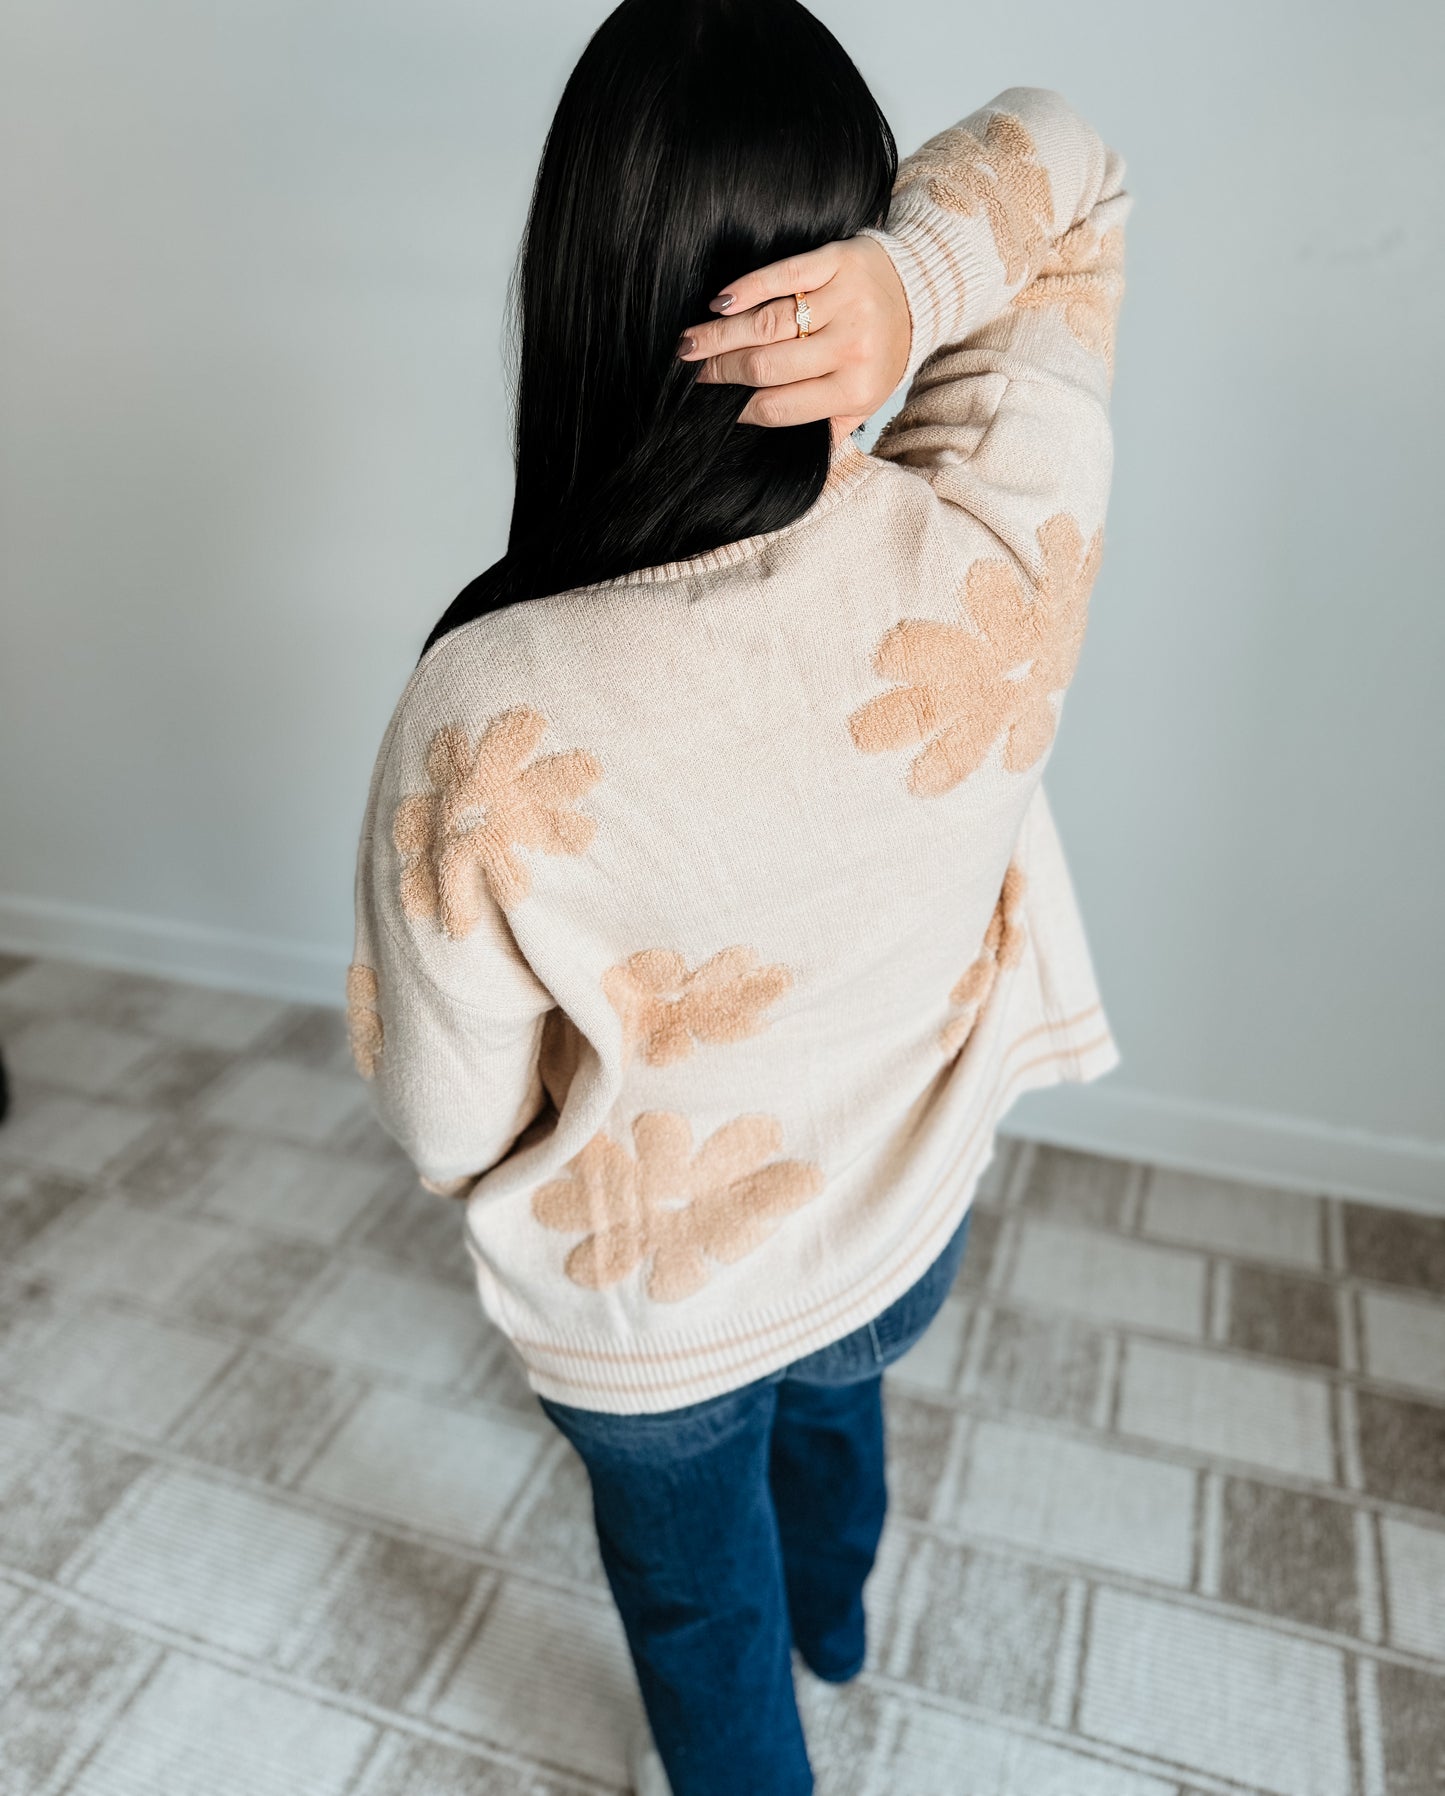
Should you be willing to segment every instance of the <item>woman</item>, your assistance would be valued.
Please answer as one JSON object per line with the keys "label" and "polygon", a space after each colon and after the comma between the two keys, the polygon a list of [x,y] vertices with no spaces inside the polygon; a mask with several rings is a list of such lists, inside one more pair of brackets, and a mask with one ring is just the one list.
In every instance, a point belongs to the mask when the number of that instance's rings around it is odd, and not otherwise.
{"label": "woman", "polygon": [[[515,500],[507,551],[444,614],[400,699],[377,758],[358,857],[356,954],[347,982],[355,1052],[381,1115],[432,1190],[460,1198],[484,1309],[513,1342],[544,1408],[587,1463],[600,1544],[655,1740],[634,1765],[639,1790],[686,1796],[794,1796],[813,1787],[792,1681],[791,1649],[822,1679],[850,1679],[866,1656],[862,1596],[886,1508],[880,1371],[920,1335],[958,1270],[972,1194],[1005,1108],[1022,1089],[1099,1076],[1117,1061],[1041,784],[1099,561],[1112,458],[1108,409],[1126,213],[1122,162],[1055,92],[1012,88],[897,166],[892,136],[860,76],[831,35],[794,0],[625,0],[591,40],[565,90],[542,157],[522,256]],[[849,433],[907,380],[905,406],[866,455]]]}

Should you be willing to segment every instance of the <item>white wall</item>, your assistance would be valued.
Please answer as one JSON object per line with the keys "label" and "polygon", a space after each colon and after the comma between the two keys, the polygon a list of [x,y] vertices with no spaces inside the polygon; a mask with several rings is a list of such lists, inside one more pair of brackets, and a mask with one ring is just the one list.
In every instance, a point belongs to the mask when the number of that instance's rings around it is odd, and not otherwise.
{"label": "white wall", "polygon": [[[0,941],[335,1000],[349,944],[351,860],[366,780],[381,728],[427,628],[456,590],[501,550],[510,490],[501,354],[504,290],[543,133],[565,73],[603,9],[595,0],[533,0],[525,9],[446,0],[9,1],[0,40],[3,209],[3,659],[0,663]],[[1104,1086],[1028,1100],[1016,1115],[1030,1129],[1099,1146],[1445,1206],[1445,964],[1441,680],[1445,649],[1438,529],[1441,459],[1445,10],[1433,4],[1258,0],[975,8],[923,0],[822,0],[821,10],[873,82],[905,149],[1013,82],[1059,87],[1126,155],[1136,196],[1116,387],[1117,481],[1089,644],[1049,779],[1126,1063]]]}

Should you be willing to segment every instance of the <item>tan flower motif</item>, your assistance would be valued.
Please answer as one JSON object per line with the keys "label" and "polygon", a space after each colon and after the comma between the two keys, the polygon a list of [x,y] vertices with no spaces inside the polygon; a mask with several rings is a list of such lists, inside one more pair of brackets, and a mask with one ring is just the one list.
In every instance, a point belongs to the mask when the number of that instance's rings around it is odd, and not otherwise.
{"label": "tan flower motif", "polygon": [[1102,527],[1085,549],[1077,522],[1066,513],[1057,513],[1037,529],[1043,565],[1031,598],[1012,563],[985,558],[970,565],[963,589],[964,618],[957,623],[904,618],[885,633],[872,660],[874,671],[897,684],[859,707],[849,718],[849,730],[858,749],[872,754],[923,742],[910,767],[909,789],[918,796],[937,796],[975,773],[1000,735],[1005,735],[1004,766],[1019,773],[1033,766],[1051,744],[1057,718],[1050,697],[1068,687],[1082,646],[1089,595],[1102,553]]}
{"label": "tan flower motif", "polygon": [[1124,290],[1124,234],[1117,225],[1096,238],[1089,220],[1082,220],[1065,233],[1041,264],[1036,277],[1013,298],[1012,305],[1022,310],[1059,305],[1069,330],[1086,349],[1102,357],[1112,377],[1114,365],[1115,328]]}
{"label": "tan flower motif", "polygon": [[517,904],[528,892],[531,873],[516,848],[534,848],[550,854],[580,854],[592,840],[596,821],[568,807],[602,776],[594,756],[576,749],[530,760],[546,731],[546,719],[538,711],[519,706],[496,718],[477,740],[459,728],[441,728],[432,738],[425,767],[433,790],[404,798],[394,816],[393,841],[402,858],[401,897],[405,914],[415,918],[437,917],[448,937],[463,939],[480,918],[483,885],[504,911]]}
{"label": "tan flower motif", "polygon": [[673,1302],[689,1296],[707,1283],[714,1262],[733,1263],[743,1258],[777,1230],[784,1218],[816,1196],[824,1185],[822,1170],[809,1162],[773,1159],[782,1146],[782,1124],[766,1115],[744,1115],[720,1127],[694,1155],[691,1128],[685,1116],[656,1110],[638,1115],[632,1124],[635,1158],[605,1133],[598,1133],[568,1164],[570,1175],[538,1187],[531,1200],[534,1217],[547,1228],[586,1234],[565,1259],[566,1276],[581,1286],[598,1290],[614,1284],[647,1261],[646,1291],[657,1302]]}
{"label": "tan flower motif", "polygon": [[375,971],[362,963],[352,963],[348,968],[345,985],[347,1004],[346,1018],[351,1056],[362,1079],[371,1080],[374,1076],[383,1045],[383,1025],[378,1009],[378,983]]}
{"label": "tan flower motif", "polygon": [[1024,923],[1021,905],[1026,879],[1018,863],[1011,863],[1006,872],[1000,896],[987,929],[981,951],[950,992],[950,1001],[964,1008],[944,1026],[939,1035],[939,1046],[950,1059],[964,1046],[1002,970],[1018,962],[1024,942]]}
{"label": "tan flower motif", "polygon": [[743,945],[720,950],[690,972],[682,954],[660,948],[641,951],[608,969],[602,980],[603,990],[621,1018],[625,1051],[638,1045],[642,1058],[652,1066],[666,1065],[690,1057],[696,1042],[731,1042],[759,1033],[767,1024],[762,1012],[790,986],[793,979],[786,965],[760,965],[758,951]]}
{"label": "tan flower motif", "polygon": [[1009,114],[993,113],[981,139],[960,125],[937,134],[900,165],[894,191],[920,178],[926,179],[929,197],[941,207],[967,217],[983,213],[988,220],[1008,285],[1026,274],[1031,256],[1049,237],[1054,227],[1052,189],[1047,169],[1037,161],[1033,140],[1020,120]]}

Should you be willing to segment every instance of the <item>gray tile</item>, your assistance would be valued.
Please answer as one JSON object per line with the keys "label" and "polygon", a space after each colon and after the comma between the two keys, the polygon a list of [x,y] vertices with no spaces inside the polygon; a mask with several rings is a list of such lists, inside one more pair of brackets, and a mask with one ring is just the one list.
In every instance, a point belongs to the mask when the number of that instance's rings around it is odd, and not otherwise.
{"label": "gray tile", "polygon": [[154,1052],[153,1039],[133,1032],[112,1029],[91,1019],[41,1013],[5,1041],[6,1066],[19,1085],[34,1082],[96,1097],[113,1096],[119,1080]]}
{"label": "gray tile", "polygon": [[1445,1770],[1445,1678],[1383,1662],[1378,1666],[1379,1696],[1388,1796],[1440,1796]]}
{"label": "gray tile", "polygon": [[1343,1206],[1347,1264],[1351,1272],[1360,1277],[1440,1295],[1445,1294],[1445,1217],[1430,1217],[1372,1205],[1348,1204]]}
{"label": "gray tile", "polygon": [[190,1045],[213,1048],[232,1053],[250,1050],[273,1028],[289,1007],[283,1001],[136,975],[120,975],[90,1008],[104,1022]]}
{"label": "gray tile", "polygon": [[67,1316],[27,1349],[9,1376],[16,1388],[54,1409],[158,1439],[165,1435],[236,1351],[231,1345],[189,1329],[147,1318],[96,1307]]}
{"label": "gray tile", "polygon": [[239,1066],[203,1103],[202,1114],[209,1120],[237,1129],[316,1148],[326,1147],[341,1128],[367,1106],[365,1087],[358,1078],[271,1060],[255,1060]]}
{"label": "gray tile", "polygon": [[545,1438],[544,1425],[445,1405],[400,1391],[375,1389],[362,1401],[304,1477],[304,1489],[367,1513],[473,1544],[484,1544],[530,1474]]}
{"label": "gray tile", "polygon": [[249,1354],[229,1375],[178,1438],[178,1445],[189,1454],[247,1477],[269,1482],[288,1482],[313,1455],[318,1443],[356,1402],[364,1386],[355,1376],[269,1352]]}
{"label": "gray tile", "polygon": [[1330,1631],[1356,1633],[1361,1625],[1355,1578],[1354,1511],[1342,1503],[1247,1480],[1224,1480],[1220,1553],[1220,1595],[1226,1600]]}
{"label": "gray tile", "polygon": [[1128,1163],[1049,1146],[1037,1147],[1018,1200],[1026,1212],[1076,1224],[1117,1229],[1123,1221],[1125,1202],[1136,1170]]}
{"label": "gray tile", "polygon": [[890,1504],[898,1514],[927,1519],[947,1463],[955,1420],[954,1410],[891,1387],[886,1390],[885,1413]]}
{"label": "gray tile", "polygon": [[42,1578],[53,1579],[150,1463],[141,1454],[123,1449],[109,1441],[80,1433],[65,1433],[51,1445],[6,1492],[0,1511],[0,1561]]}
{"label": "gray tile", "polygon": [[588,1479],[579,1456],[561,1441],[550,1452],[547,1469],[535,1475],[532,1485],[497,1538],[496,1549],[510,1565],[533,1568],[549,1576],[605,1589],[605,1579],[598,1551]]}
{"label": "gray tile", "polygon": [[283,1792],[304,1792],[304,1796],[345,1796],[377,1737],[376,1727],[333,1706],[175,1652],[169,1655],[67,1792],[66,1796],[222,1796],[279,1796]]}
{"label": "gray tile", "polygon": [[1197,1337],[1203,1333],[1206,1263],[1199,1255],[1092,1229],[1069,1226],[1041,1217],[1026,1220],[1008,1285],[1008,1295],[1034,1307],[1167,1334]]}
{"label": "gray tile", "polygon": [[1360,1292],[1363,1364],[1371,1377],[1411,1386],[1439,1396],[1445,1396],[1445,1302],[1431,1302],[1417,1296],[1370,1290]]}
{"label": "gray tile", "polygon": [[399,1707],[462,1609],[479,1575],[476,1565],[434,1548],[372,1535],[359,1555],[349,1558],[343,1575],[330,1586],[324,1611],[299,1652],[289,1660],[291,1667],[312,1681],[387,1707]]}
{"label": "gray tile", "polygon": [[428,1741],[405,1736],[392,1736],[381,1748],[353,1796],[571,1796],[575,1786],[559,1784],[542,1773],[514,1767]]}
{"label": "gray tile", "polygon": [[516,1410],[541,1419],[543,1414],[519,1356],[503,1336],[496,1334],[491,1351],[480,1362],[466,1387],[466,1395],[485,1401],[491,1407]]}
{"label": "gray tile", "polygon": [[829,1685],[805,1672],[796,1679],[798,1704],[815,1778],[816,1796],[856,1796],[862,1790],[875,1791],[878,1787],[873,1768],[890,1703],[858,1681],[846,1686]]}
{"label": "gray tile", "polygon": [[95,1013],[97,1007],[120,984],[121,976],[106,970],[67,961],[37,959],[5,979],[0,995],[7,1009],[64,1014]]}
{"label": "gray tile", "polygon": [[501,1586],[431,1712],[436,1720],[465,1734],[558,1767],[615,1785],[624,1781],[626,1741],[642,1711],[620,1623],[612,1605],[514,1581]]}
{"label": "gray tile", "polygon": [[399,1181],[399,1189],[378,1198],[352,1238],[359,1246],[411,1269],[475,1291],[475,1275],[464,1237],[464,1209],[454,1201],[422,1190],[413,1173]]}
{"label": "gray tile", "polygon": [[1394,1645],[1445,1662],[1445,1527],[1426,1527],[1384,1515],[1379,1522],[1391,1641]]}
{"label": "gray tile", "polygon": [[1332,1648],[1234,1620],[1109,1587],[1093,1592],[1089,1641],[1078,1721],[1079,1732],[1165,1761],[1284,1796],[1353,1796],[1344,1654]]}
{"label": "gray tile", "polygon": [[33,1608],[25,1633],[9,1645],[5,1681],[8,1688],[0,1702],[0,1789],[18,1796],[43,1790],[68,1759],[72,1764],[100,1733],[129,1693],[137,1687],[158,1656],[158,1649],[103,1618],[78,1615],[56,1604]]}
{"label": "gray tile", "polygon": [[990,1709],[1042,1721],[1047,1715],[1067,1580],[1058,1574],[992,1554],[917,1537],[910,1544],[883,1650],[886,1671],[922,1689]]}
{"label": "gray tile", "polygon": [[110,1168],[154,1130],[159,1120],[159,1112],[87,1098],[45,1095],[17,1101],[5,1125],[4,1150],[7,1157],[79,1178],[95,1178]]}
{"label": "gray tile", "polygon": [[972,1311],[970,1300],[952,1293],[945,1299],[919,1342],[890,1367],[890,1382],[897,1388],[910,1388],[929,1393],[946,1394],[953,1390],[960,1367]]}
{"label": "gray tile", "polygon": [[209,1644],[252,1656],[274,1656],[289,1626],[309,1605],[351,1536],[348,1528],[278,1500],[187,1469],[169,1467],[138,1488],[71,1575],[76,1588],[124,1612],[182,1632]]}
{"label": "gray tile", "polygon": [[177,1298],[177,1308],[204,1325],[250,1331],[266,1330],[278,1322],[328,1262],[324,1248],[314,1243],[295,1240],[239,1239],[193,1280]]}
{"label": "gray tile", "polygon": [[948,1525],[1035,1551],[1182,1587],[1189,1583],[1192,1556],[1195,1477],[1190,1469],[1045,1429],[984,1420],[971,1436],[967,1466],[946,1519]]}
{"label": "gray tile", "polygon": [[303,1066],[340,1073],[353,1071],[345,1013],[339,1008],[297,1005],[293,1007],[267,1038],[266,1049],[268,1057],[290,1061]]}
{"label": "gray tile", "polygon": [[214,1124],[201,1123],[189,1117],[177,1123],[145,1151],[129,1159],[114,1181],[133,1201],[187,1209],[195,1207],[199,1187],[224,1159],[233,1138],[231,1133]]}
{"label": "gray tile", "polygon": [[117,1295],[162,1306],[169,1302],[177,1291],[233,1245],[234,1234],[229,1228],[206,1219],[173,1215],[133,1205],[114,1193],[78,1215],[71,1226],[51,1229],[26,1255],[26,1270],[49,1276],[76,1293]]}
{"label": "gray tile", "polygon": [[1323,1268],[1323,1227],[1319,1199],[1294,1191],[1260,1187],[1154,1167],[1146,1185],[1141,1225],[1145,1234],[1247,1259],[1259,1259],[1313,1269]]}
{"label": "gray tile", "polygon": [[1244,1461],[1288,1474],[1329,1483],[1335,1474],[1329,1385],[1318,1376],[1271,1364],[1251,1363],[1194,1348],[1136,1339],[1126,1341],[1122,1364],[1119,1421],[1121,1431],[1190,1450],[1209,1458]]}
{"label": "gray tile", "polygon": [[898,1796],[1177,1796],[1175,1783],[1011,1731],[1001,1726],[919,1705],[904,1705],[889,1765],[879,1787]]}
{"label": "gray tile", "polygon": [[1092,1417],[1105,1361],[1105,1335],[1098,1329],[1077,1319],[997,1308],[990,1313],[979,1373],[978,1395],[1004,1408],[1084,1425]]}
{"label": "gray tile", "polygon": [[478,1358],[488,1340],[476,1295],[405,1272],[367,1266],[347,1266],[290,1324],[287,1332],[296,1342],[325,1357],[425,1384],[444,1385],[454,1382]]}
{"label": "gray tile", "polygon": [[57,1326],[59,1307],[57,1295],[51,1281],[21,1274],[6,1278],[0,1285],[0,1383],[11,1381],[17,1376],[27,1354]]}
{"label": "gray tile", "polygon": [[964,1254],[957,1273],[954,1290],[966,1293],[982,1290],[987,1283],[994,1264],[1002,1218],[997,1210],[982,1206],[976,1201],[970,1213],[969,1229]]}
{"label": "gray tile", "polygon": [[1339,1331],[1334,1288],[1326,1281],[1253,1265],[1236,1264],[1229,1269],[1230,1300],[1228,1341],[1238,1348],[1272,1357],[1334,1367],[1339,1365]]}
{"label": "gray tile", "polygon": [[88,1188],[82,1181],[30,1168],[0,1167],[0,1264],[11,1264],[24,1248],[84,1194]]}
{"label": "gray tile", "polygon": [[1445,1406],[1399,1399],[1361,1388],[1357,1394],[1361,1454],[1366,1488],[1373,1495],[1445,1515]]}
{"label": "gray tile", "polygon": [[172,1111],[191,1103],[220,1077],[231,1063],[231,1055],[225,1050],[179,1044],[156,1046],[152,1041],[149,1056],[116,1081],[114,1095],[121,1101]]}

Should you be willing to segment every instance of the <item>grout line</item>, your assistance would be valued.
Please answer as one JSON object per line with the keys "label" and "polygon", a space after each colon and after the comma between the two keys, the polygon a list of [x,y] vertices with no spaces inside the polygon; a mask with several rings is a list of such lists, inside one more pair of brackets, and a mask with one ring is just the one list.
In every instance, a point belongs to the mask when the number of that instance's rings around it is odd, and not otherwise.
{"label": "grout line", "polygon": [[365,1722],[491,1760],[534,1776],[539,1772],[563,1775],[580,1791],[597,1792],[599,1796],[616,1796],[616,1785],[589,1774],[542,1759],[532,1760],[480,1734],[472,1735],[400,1708],[389,1709],[366,1698],[341,1691],[282,1670],[269,1662],[196,1638],[175,1627],[126,1612],[103,1600],[59,1587],[16,1569],[6,1574],[71,1613],[104,1619],[137,1638],[247,1678],[253,1682],[284,1691]]}
{"label": "grout line", "polygon": [[1359,1753],[1361,1780],[1361,1796],[1390,1796],[1387,1785],[1380,1711],[1377,1667],[1373,1661],[1361,1657],[1355,1663],[1355,1704],[1358,1720]]}
{"label": "grout line", "polygon": [[1324,1241],[1324,1265],[1339,1277],[1348,1273],[1348,1259],[1344,1223],[1343,1201],[1336,1198],[1327,1198],[1322,1201]]}
{"label": "grout line", "polygon": [[1360,1635],[1367,1643],[1380,1644],[1385,1638],[1383,1583],[1380,1573],[1381,1563],[1376,1538],[1376,1519],[1368,1511],[1355,1509],[1352,1514],[1354,1549],[1354,1564]]}
{"label": "grout line", "polygon": [[1082,1692],[1082,1676],[1091,1604],[1091,1588],[1083,1578],[1071,1577],[1066,1586],[1058,1640],[1055,1653],[1048,1719],[1052,1725],[1062,1730],[1075,1729]]}
{"label": "grout line", "polygon": [[1354,1492],[1364,1492],[1365,1484],[1359,1438],[1358,1409],[1354,1387],[1344,1382],[1335,1387],[1335,1412],[1337,1423],[1337,1435],[1338,1481],[1343,1489]]}
{"label": "grout line", "polygon": [[1135,1163],[1132,1167],[1122,1206],[1119,1232],[1127,1236],[1136,1237],[1142,1233],[1146,1189],[1152,1177],[1152,1168],[1142,1163]]}
{"label": "grout line", "polygon": [[1223,1504],[1224,1480],[1217,1472],[1209,1471],[1201,1474],[1199,1482],[1196,1533],[1198,1551],[1195,1588],[1201,1596],[1218,1600],[1220,1596],[1223,1543]]}
{"label": "grout line", "polygon": [[1212,1279],[1208,1292],[1208,1323],[1207,1332],[1210,1342],[1217,1345],[1229,1345],[1233,1295],[1232,1267],[1229,1261],[1222,1259],[1212,1259],[1209,1263]]}
{"label": "grout line", "polygon": [[1358,1306],[1358,1294],[1345,1285],[1338,1285],[1335,1290],[1340,1368],[1347,1374],[1359,1376],[1363,1369],[1361,1316]]}
{"label": "grout line", "polygon": [[961,1490],[963,1477],[970,1461],[977,1425],[975,1418],[959,1414],[955,1416],[943,1465],[930,1502],[927,1519],[930,1526],[945,1527],[945,1518],[955,1511]]}
{"label": "grout line", "polygon": [[1090,1415],[1091,1426],[1102,1433],[1110,1432],[1114,1428],[1120,1396],[1122,1357],[1121,1339],[1117,1330],[1107,1329],[1100,1334],[1101,1353],[1098,1383]]}

